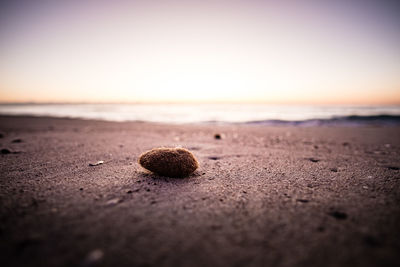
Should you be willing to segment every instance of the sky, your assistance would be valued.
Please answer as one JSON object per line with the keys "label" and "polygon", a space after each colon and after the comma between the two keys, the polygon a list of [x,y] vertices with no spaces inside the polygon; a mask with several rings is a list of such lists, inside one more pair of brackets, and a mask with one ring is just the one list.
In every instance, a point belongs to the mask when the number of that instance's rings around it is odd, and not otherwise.
{"label": "sky", "polygon": [[400,104],[400,10],[400,4],[395,1],[360,1],[354,0],[340,1],[257,1],[253,0],[241,1],[175,1],[86,1],[24,1],[0,1],[0,102],[85,102],[170,103],[215,102],[291,104]]}

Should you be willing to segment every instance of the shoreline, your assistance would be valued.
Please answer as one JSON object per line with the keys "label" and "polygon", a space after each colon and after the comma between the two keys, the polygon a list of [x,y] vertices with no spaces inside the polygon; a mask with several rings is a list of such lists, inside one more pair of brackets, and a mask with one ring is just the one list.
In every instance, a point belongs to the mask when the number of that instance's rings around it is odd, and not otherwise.
{"label": "shoreline", "polygon": [[[170,124],[139,122],[112,122],[81,119],[0,115],[1,149],[8,149],[14,153],[0,155],[0,247],[3,266],[193,266],[376,266],[383,265],[394,266],[400,264],[399,248],[400,222],[400,127],[297,126]],[[145,171],[137,163],[138,155],[152,147],[180,145],[192,151],[200,162],[200,168],[192,176],[182,179],[160,177]],[[88,165],[101,160],[105,163],[98,166]],[[215,139],[214,134],[220,134],[223,138]]]}
{"label": "shoreline", "polygon": [[41,116],[68,117],[127,122],[132,121],[140,121],[179,124],[206,123],[249,124],[262,124],[275,125],[288,124],[310,126],[315,126],[327,124],[341,125],[374,124],[383,124],[400,125],[400,106],[396,105],[392,106],[356,106],[302,105],[298,106],[282,105],[255,105],[245,104],[241,105],[227,104],[207,104],[199,105],[185,104],[181,105],[153,104],[134,105],[102,104],[86,104],[76,105],[72,104],[36,105],[10,105],[6,106],[0,104],[0,114],[6,114],[15,115],[20,114]]}
{"label": "shoreline", "polygon": [[182,122],[165,122],[155,121],[133,120],[116,120],[97,118],[71,117],[72,116],[52,116],[32,115],[18,114],[20,115],[4,114],[0,114],[0,118],[9,118],[42,119],[80,120],[85,121],[120,123],[140,123],[162,125],[166,126],[170,125],[183,126],[246,126],[253,127],[251,126],[282,127],[400,127],[400,115],[383,114],[379,115],[367,116],[352,115],[344,117],[334,117],[326,119],[287,120],[274,119],[268,120],[245,121],[241,122],[217,121]]}

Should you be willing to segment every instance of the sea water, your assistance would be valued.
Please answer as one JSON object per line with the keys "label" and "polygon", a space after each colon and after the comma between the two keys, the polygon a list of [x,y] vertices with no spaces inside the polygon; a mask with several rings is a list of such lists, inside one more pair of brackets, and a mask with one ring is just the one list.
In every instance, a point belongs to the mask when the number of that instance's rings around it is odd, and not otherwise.
{"label": "sea water", "polygon": [[350,124],[371,123],[400,124],[400,106],[355,106],[333,105],[304,105],[300,106],[286,105],[242,104],[0,104],[0,114],[7,115],[18,115],[39,116],[60,117],[117,121],[139,121],[169,123],[241,123],[264,124],[293,124],[316,125],[331,123],[337,124],[344,123]]}

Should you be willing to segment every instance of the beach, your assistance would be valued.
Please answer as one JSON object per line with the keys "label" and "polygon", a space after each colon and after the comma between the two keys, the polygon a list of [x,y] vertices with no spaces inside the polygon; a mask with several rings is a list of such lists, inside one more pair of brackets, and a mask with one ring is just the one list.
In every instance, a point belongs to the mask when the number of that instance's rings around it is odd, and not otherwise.
{"label": "beach", "polygon": [[[1,147],[0,164],[0,232],[1,266],[400,266],[400,127],[372,125],[353,127],[329,126],[276,126],[233,124],[169,124],[142,122],[113,122],[59,118],[19,116],[0,116]],[[151,148],[163,146],[170,147],[180,146],[189,149],[198,159],[201,167],[188,178],[166,178],[147,172],[137,162],[140,155]],[[99,161],[105,162],[95,166],[88,166]]]}

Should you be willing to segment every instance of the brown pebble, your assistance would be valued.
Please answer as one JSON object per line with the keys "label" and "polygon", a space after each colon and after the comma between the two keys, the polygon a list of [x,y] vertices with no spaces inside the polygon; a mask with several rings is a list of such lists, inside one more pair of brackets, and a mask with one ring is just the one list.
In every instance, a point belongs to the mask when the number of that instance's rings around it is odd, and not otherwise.
{"label": "brown pebble", "polygon": [[139,158],[139,164],[146,169],[155,173],[162,176],[171,177],[184,177],[188,176],[194,172],[199,166],[198,162],[192,153],[186,149],[182,148],[155,148],[142,154]]}

